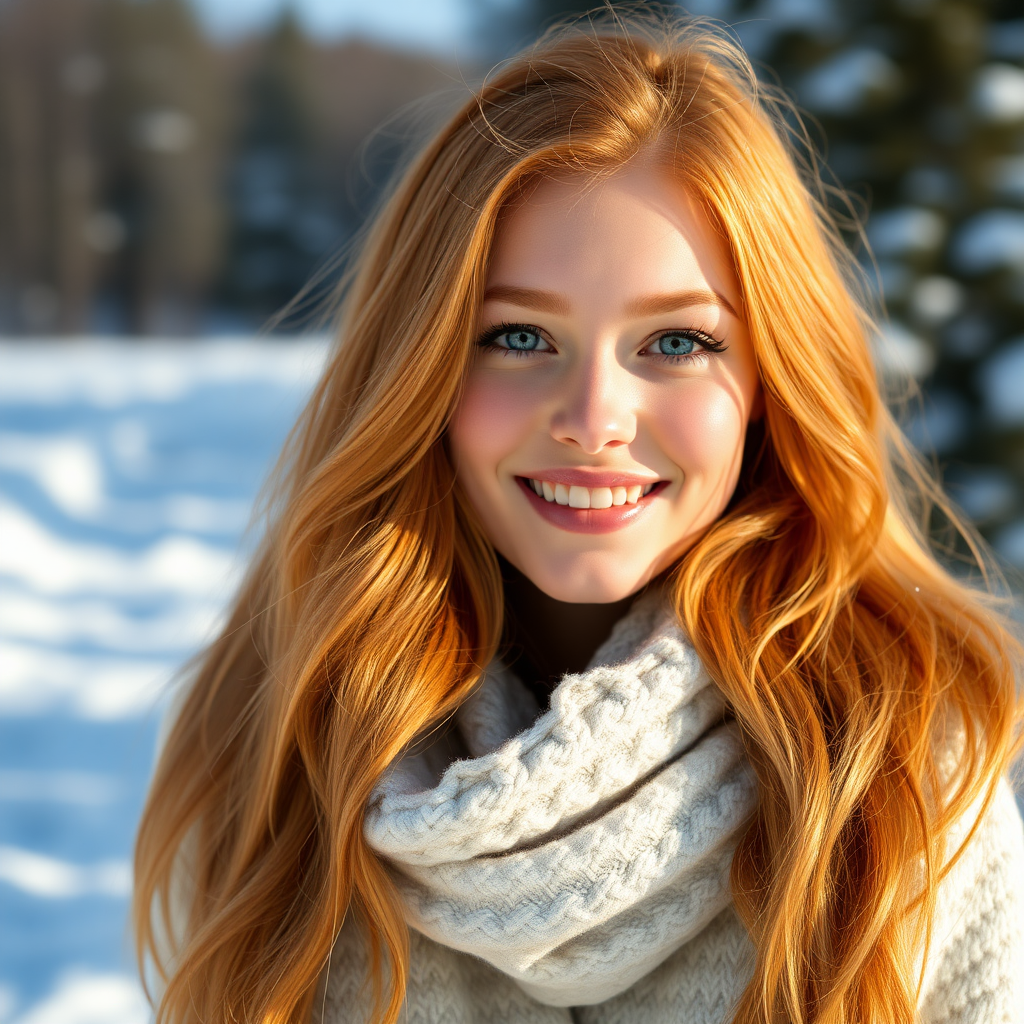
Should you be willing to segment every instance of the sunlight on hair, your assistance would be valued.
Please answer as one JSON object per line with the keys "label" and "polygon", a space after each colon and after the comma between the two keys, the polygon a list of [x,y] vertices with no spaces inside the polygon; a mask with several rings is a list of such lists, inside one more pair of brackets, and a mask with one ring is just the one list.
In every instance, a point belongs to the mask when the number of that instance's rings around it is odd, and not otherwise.
{"label": "sunlight on hair", "polygon": [[498,645],[503,613],[497,559],[453,474],[444,436],[468,362],[489,250],[499,216],[541,175],[606,175],[642,154],[669,167],[728,239],[766,400],[764,426],[751,428],[741,480],[731,505],[677,566],[668,596],[737,720],[758,782],[759,806],[732,862],[735,907],[758,948],[757,968],[732,1018],[739,1024],[784,1020],[794,1024],[912,1024],[920,985],[914,957],[926,940],[952,825],[979,799],[986,808],[1020,744],[1014,670],[1020,654],[992,598],[950,574],[930,550],[931,516],[951,522],[987,583],[984,548],[959,520],[899,430],[881,397],[869,341],[877,330],[864,283],[845,245],[797,115],[783,95],[762,84],[732,37],[703,20],[610,16],[550,34],[530,52],[502,63],[408,168],[380,213],[342,286],[337,344],[283,456],[267,504],[269,529],[220,636],[196,663],[193,681],[160,757],[137,843],[134,911],[139,958],[154,981],[158,1023],[306,1020],[338,930],[349,916],[364,928],[380,1024],[399,1021],[409,963],[408,930],[395,886],[363,836],[364,807],[381,775],[410,741],[444,720],[471,692]]}

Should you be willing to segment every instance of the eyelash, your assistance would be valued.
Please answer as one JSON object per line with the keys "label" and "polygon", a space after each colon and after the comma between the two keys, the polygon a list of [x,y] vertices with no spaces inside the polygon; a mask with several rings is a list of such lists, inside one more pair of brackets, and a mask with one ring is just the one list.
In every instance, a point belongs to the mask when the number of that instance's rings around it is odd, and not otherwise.
{"label": "eyelash", "polygon": [[494,343],[496,338],[504,334],[522,330],[528,331],[542,337],[543,333],[537,327],[523,323],[502,322],[490,328],[481,335],[477,342],[477,346],[483,349],[500,352],[507,356],[521,357],[532,355],[534,350],[513,349],[503,346],[499,346]]}
{"label": "eyelash", "polygon": [[[664,353],[650,353],[656,358],[674,364],[693,362],[710,354],[722,353],[727,347],[724,341],[715,338],[704,330],[691,328],[681,330],[668,330],[660,332],[649,344],[654,344],[662,337],[673,334],[689,337],[701,345],[701,350],[685,354],[671,355]],[[525,330],[543,337],[543,332],[535,326],[523,323],[502,322],[484,332],[477,341],[477,346],[486,350],[501,352],[504,356],[525,357],[532,355],[536,350],[514,349],[494,344],[495,339],[503,334],[519,330]]]}

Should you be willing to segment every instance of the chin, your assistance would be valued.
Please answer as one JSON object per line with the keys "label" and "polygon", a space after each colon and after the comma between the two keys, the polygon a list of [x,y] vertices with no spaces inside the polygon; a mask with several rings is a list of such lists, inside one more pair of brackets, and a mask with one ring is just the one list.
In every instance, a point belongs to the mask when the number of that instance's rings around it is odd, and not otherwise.
{"label": "chin", "polygon": [[561,602],[579,604],[608,604],[623,600],[638,592],[652,577],[652,573],[638,568],[635,572],[624,572],[621,563],[614,565],[574,564],[556,566],[534,571],[536,567],[527,565],[520,568],[539,589],[552,598]]}

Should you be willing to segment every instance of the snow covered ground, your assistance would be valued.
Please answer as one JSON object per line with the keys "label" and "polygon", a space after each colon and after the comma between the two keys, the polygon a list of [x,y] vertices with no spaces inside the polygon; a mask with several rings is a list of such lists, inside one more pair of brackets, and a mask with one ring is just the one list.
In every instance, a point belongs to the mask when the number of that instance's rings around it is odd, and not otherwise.
{"label": "snow covered ground", "polygon": [[143,1024],[150,1016],[135,980],[125,927],[133,833],[145,791],[159,714],[175,669],[212,633],[248,548],[243,536],[255,494],[323,360],[321,341],[117,342],[85,339],[71,342],[0,342],[0,1024]]}
{"label": "snow covered ground", "polygon": [[132,837],[149,773],[157,721],[174,669],[211,634],[244,559],[244,533],[255,494],[323,360],[320,341],[115,342],[85,339],[68,342],[0,342],[0,1024],[142,1024],[150,1018],[136,982],[125,929]]}

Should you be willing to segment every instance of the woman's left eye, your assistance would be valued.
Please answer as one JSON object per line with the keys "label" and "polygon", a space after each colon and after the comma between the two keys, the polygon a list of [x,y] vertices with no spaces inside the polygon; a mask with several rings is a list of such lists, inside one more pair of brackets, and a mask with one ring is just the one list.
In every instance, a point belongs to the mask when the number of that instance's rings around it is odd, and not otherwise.
{"label": "woman's left eye", "polygon": [[698,330],[678,330],[664,332],[655,338],[646,349],[650,354],[671,358],[695,357],[710,352],[719,352],[725,349],[725,344]]}
{"label": "woman's left eye", "polygon": [[683,334],[667,334],[660,337],[656,343],[656,347],[660,354],[669,355],[686,355],[692,352],[696,344],[693,338]]}

